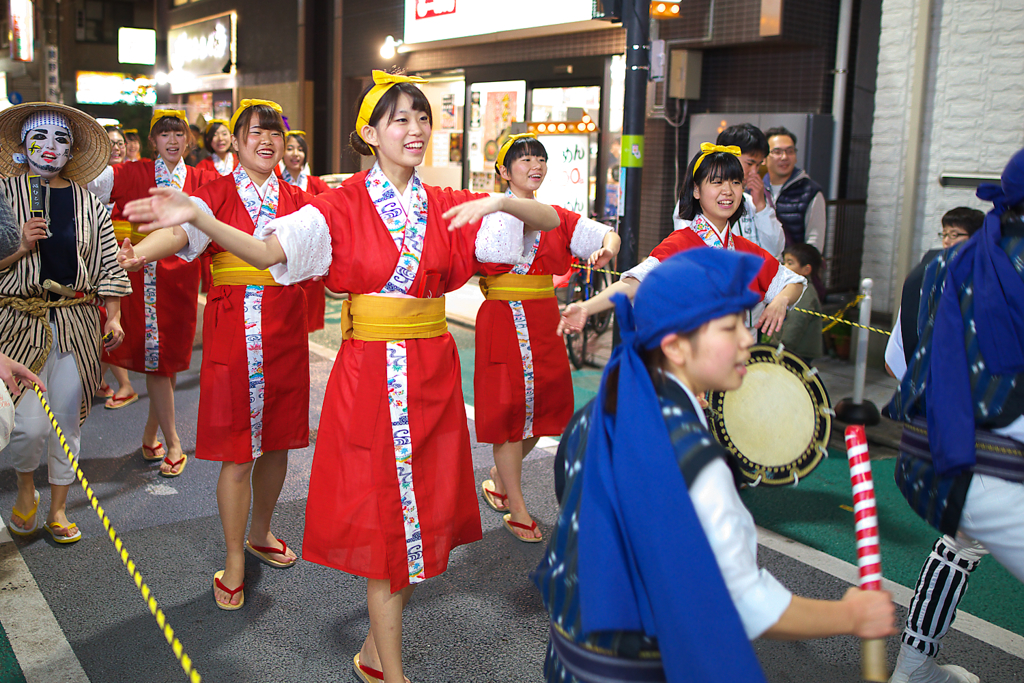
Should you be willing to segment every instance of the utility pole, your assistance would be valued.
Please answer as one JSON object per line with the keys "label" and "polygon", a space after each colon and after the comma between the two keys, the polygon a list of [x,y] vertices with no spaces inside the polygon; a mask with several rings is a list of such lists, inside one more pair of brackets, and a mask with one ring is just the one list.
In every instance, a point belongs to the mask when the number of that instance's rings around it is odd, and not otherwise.
{"label": "utility pole", "polygon": [[[622,22],[626,30],[626,65],[624,110],[620,161],[621,207],[620,236],[622,242],[617,261],[618,271],[623,272],[637,265],[644,144],[647,88],[650,70],[650,0],[622,0]],[[618,328],[616,324],[614,343],[619,343]]]}

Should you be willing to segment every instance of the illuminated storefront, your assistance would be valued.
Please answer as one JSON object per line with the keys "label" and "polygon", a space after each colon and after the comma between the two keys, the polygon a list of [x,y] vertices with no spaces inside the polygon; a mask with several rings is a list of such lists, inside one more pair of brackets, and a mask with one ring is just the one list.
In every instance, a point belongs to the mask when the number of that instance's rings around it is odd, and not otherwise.
{"label": "illuminated storefront", "polygon": [[178,97],[178,104],[183,105],[190,121],[207,120],[214,118],[229,118],[234,108],[236,88],[236,34],[237,14],[233,11],[195,21],[172,26],[167,35],[169,72],[163,77],[169,82],[171,95]]}

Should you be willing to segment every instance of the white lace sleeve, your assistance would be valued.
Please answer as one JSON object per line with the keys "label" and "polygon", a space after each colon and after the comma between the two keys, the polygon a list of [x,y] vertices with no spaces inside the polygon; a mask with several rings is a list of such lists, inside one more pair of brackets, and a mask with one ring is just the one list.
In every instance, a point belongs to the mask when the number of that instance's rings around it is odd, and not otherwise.
{"label": "white lace sleeve", "polygon": [[324,215],[314,205],[307,205],[294,213],[269,221],[253,235],[259,239],[264,239],[275,234],[286,256],[285,262],[271,266],[268,270],[277,282],[282,285],[295,284],[327,273],[332,261],[332,246],[329,228]]}
{"label": "white lace sleeve", "polygon": [[475,245],[475,254],[478,261],[489,263],[514,264],[522,262],[529,256],[528,252],[536,238],[536,231],[530,231],[524,235],[524,223],[510,214],[503,212],[495,212],[484,217],[477,235]]}
{"label": "white lace sleeve", "polygon": [[[797,283],[802,284],[801,297],[807,286],[807,280],[802,276],[795,273],[784,266],[780,265],[778,270],[771,283],[765,295],[764,303],[770,303],[784,288],[790,284]],[[791,309],[795,302],[792,302],[788,308]]]}
{"label": "white lace sleeve", "polygon": [[653,257],[649,257],[633,268],[628,270],[622,274],[620,279],[630,277],[642,282],[646,276],[656,267],[660,264],[659,260]]}
{"label": "white lace sleeve", "polygon": [[574,256],[585,259],[602,247],[604,236],[613,229],[609,226],[586,217],[581,216],[574,229],[573,236],[570,243],[570,249]]}
{"label": "white lace sleeve", "polygon": [[[181,249],[177,254],[178,257],[186,261],[190,262],[199,257],[206,249],[212,241],[210,237],[190,223],[185,223],[181,226],[188,238],[188,244]],[[195,197],[190,198],[196,205],[198,209],[209,216],[213,216],[213,212],[203,199]]]}
{"label": "white lace sleeve", "polygon": [[87,184],[87,189],[97,196],[104,205],[109,204],[114,181],[113,170],[111,166],[107,166],[96,178]]}

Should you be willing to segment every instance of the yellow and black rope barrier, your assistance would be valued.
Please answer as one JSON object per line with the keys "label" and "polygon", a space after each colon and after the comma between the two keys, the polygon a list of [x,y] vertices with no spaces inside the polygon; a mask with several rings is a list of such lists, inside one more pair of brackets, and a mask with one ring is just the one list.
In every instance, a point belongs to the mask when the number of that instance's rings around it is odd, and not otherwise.
{"label": "yellow and black rope barrier", "polygon": [[[842,317],[849,309],[857,305],[865,296],[858,294],[853,300],[848,303],[834,316],[828,315],[818,312],[796,307],[791,308],[794,310],[831,321],[828,325],[824,326],[822,330],[823,333],[840,323],[878,333],[887,336],[891,336],[891,331],[863,325],[846,319]],[[611,275],[621,276],[623,274],[614,270],[594,268],[587,265],[574,263],[572,269],[603,273]]]}
{"label": "yellow and black rope barrier", "polygon": [[73,455],[50,407],[38,385],[32,386],[39,399],[82,487],[91,505],[98,515],[122,561],[137,587],[171,648],[191,683],[201,683],[201,676],[195,668],[191,659],[184,649],[154,597],[128,553],[121,538],[117,533],[79,466],[78,458]]}

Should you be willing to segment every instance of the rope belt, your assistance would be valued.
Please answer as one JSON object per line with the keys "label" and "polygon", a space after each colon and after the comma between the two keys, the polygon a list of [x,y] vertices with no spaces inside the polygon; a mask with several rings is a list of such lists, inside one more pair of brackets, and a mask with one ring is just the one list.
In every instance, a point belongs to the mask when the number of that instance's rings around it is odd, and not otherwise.
{"label": "rope belt", "polygon": [[262,270],[250,265],[236,256],[228,252],[220,252],[213,255],[212,260],[212,286],[229,285],[237,285],[280,286],[274,279],[268,270]]}
{"label": "rope belt", "polygon": [[352,294],[350,300],[344,302],[341,315],[343,339],[353,338],[365,341],[390,341],[439,337],[447,333],[444,297],[430,299],[389,297]]}
{"label": "rope belt", "polygon": [[553,279],[551,275],[525,275],[509,273],[500,275],[482,277],[479,282],[480,289],[487,300],[517,301],[550,298],[555,296],[553,284]]}
{"label": "rope belt", "polygon": [[138,232],[136,228],[139,224],[121,220],[112,220],[114,231],[119,246],[125,238],[129,238],[132,245],[136,245],[149,235]]}
{"label": "rope belt", "polygon": [[[976,463],[973,470],[978,473],[998,477],[1007,481],[1024,482],[1024,446],[1014,440],[983,429],[976,429],[975,434]],[[927,420],[916,416],[909,424],[905,423],[899,450],[931,464],[932,460],[928,437]]]}
{"label": "rope belt", "polygon": [[77,298],[67,298],[51,301],[38,297],[22,297],[12,296],[0,298],[0,308],[8,307],[29,315],[42,325],[45,335],[45,341],[42,355],[28,368],[34,373],[38,373],[42,368],[52,348],[53,342],[53,333],[47,320],[48,309],[63,308],[91,303],[95,298],[95,293],[89,293]]}

